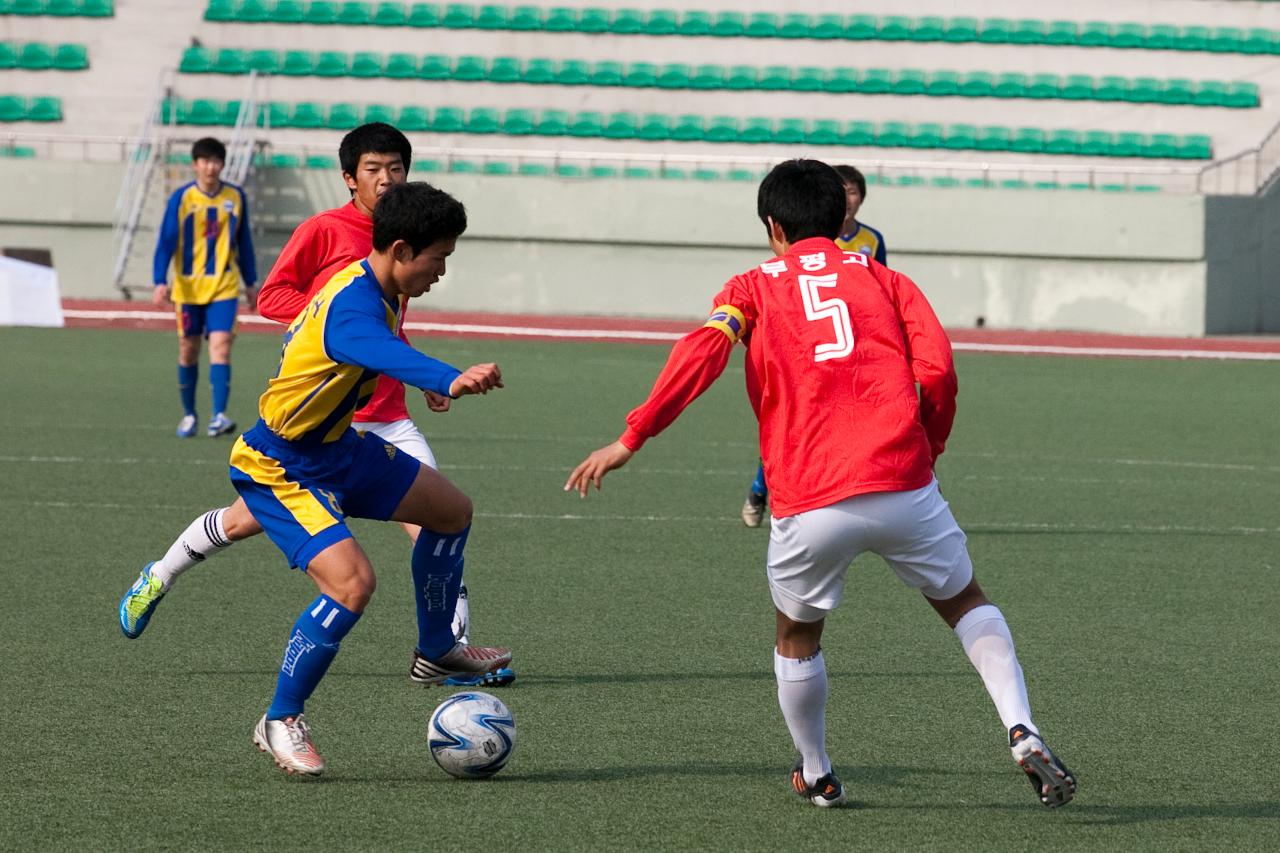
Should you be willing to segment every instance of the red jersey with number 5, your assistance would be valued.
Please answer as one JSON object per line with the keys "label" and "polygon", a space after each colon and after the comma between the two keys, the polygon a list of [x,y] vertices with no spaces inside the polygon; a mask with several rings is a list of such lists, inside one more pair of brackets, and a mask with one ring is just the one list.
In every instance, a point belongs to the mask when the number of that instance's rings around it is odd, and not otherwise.
{"label": "red jersey with number 5", "polygon": [[831,239],[813,238],[796,242],[787,253],[730,280],[716,298],[708,323],[677,343],[647,402],[629,414],[621,441],[633,451],[664,428],[721,374],[734,344],[742,340],[747,348],[745,371],[747,392],[759,422],[760,447],[774,516],[784,517],[831,504],[860,493],[912,490],[928,485],[953,423],[957,388],[949,340],[924,296],[910,279],[855,252],[841,251]]}

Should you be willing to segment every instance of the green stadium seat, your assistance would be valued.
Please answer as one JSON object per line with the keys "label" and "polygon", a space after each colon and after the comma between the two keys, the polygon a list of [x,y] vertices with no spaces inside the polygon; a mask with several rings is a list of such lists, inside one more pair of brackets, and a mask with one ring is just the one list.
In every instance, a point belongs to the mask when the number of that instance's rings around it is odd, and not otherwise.
{"label": "green stadium seat", "polygon": [[368,3],[355,1],[356,2],[344,2],[339,9],[337,16],[337,23],[346,26],[355,26],[368,25],[372,23],[373,11],[372,7]]}
{"label": "green stadium seat", "polygon": [[44,70],[52,68],[54,55],[49,46],[39,42],[27,42],[19,49],[17,62],[18,68],[25,70]]}
{"label": "green stadium seat", "polygon": [[608,9],[597,7],[588,7],[581,10],[577,28],[578,32],[598,34],[608,32],[611,24],[611,14]]}
{"label": "green stadium seat", "polygon": [[463,128],[465,132],[473,134],[494,134],[500,132],[502,123],[498,110],[485,107],[479,107],[471,109]]}
{"label": "green stadium seat", "polygon": [[1226,106],[1237,108],[1249,108],[1259,106],[1260,102],[1259,88],[1255,83],[1244,81],[1237,81],[1229,84],[1227,90],[1225,102]]}
{"label": "green stadium seat", "polygon": [[670,118],[664,114],[647,114],[643,118],[637,132],[637,138],[648,140],[662,140],[669,139],[671,134],[671,127]]}
{"label": "green stadium seat", "polygon": [[1092,76],[1080,74],[1067,75],[1061,89],[1060,97],[1071,100],[1085,100],[1094,98],[1094,80]]}
{"label": "green stadium seat", "polygon": [[1243,52],[1245,37],[1243,30],[1235,27],[1217,27],[1212,30],[1208,45],[1209,50],[1215,52]]}
{"label": "green stadium seat", "polygon": [[445,166],[438,160],[426,158],[421,159],[415,158],[413,162],[413,167],[416,172],[442,172]]}
{"label": "green stadium seat", "polygon": [[569,127],[569,117],[566,111],[558,109],[547,109],[542,111],[535,129],[535,134],[546,136],[563,136],[568,135]]}
{"label": "green stadium seat", "polygon": [[972,189],[990,189],[993,185],[985,178],[969,178],[964,180],[964,187]]}
{"label": "green stadium seat", "polygon": [[1025,180],[1021,179],[1004,179],[998,182],[999,189],[1012,190],[1026,190],[1031,188],[1031,184]]}
{"label": "green stadium seat", "polygon": [[710,14],[704,11],[691,10],[685,12],[681,15],[677,32],[681,35],[688,36],[699,36],[712,34],[713,20]]}
{"label": "green stadium seat", "polygon": [[[199,74],[211,72],[213,65],[213,53],[205,47],[189,47],[183,51],[179,67],[181,73]],[[0,43],[0,51],[8,51],[8,55],[12,57],[12,61],[0,56],[0,68],[11,68],[16,66],[17,62],[16,52],[6,43]]]}
{"label": "green stadium seat", "polygon": [[10,123],[24,120],[27,112],[26,100],[20,96],[10,95],[0,95],[0,122]]}
{"label": "green stadium seat", "polygon": [[905,187],[917,187],[927,185],[926,179],[921,176],[915,175],[900,175],[894,182],[894,186]]}
{"label": "green stadium seat", "polygon": [[942,124],[927,122],[917,124],[907,143],[908,147],[919,148],[941,148],[944,141],[944,130]]}
{"label": "green stadium seat", "polygon": [[555,61],[545,58],[531,58],[525,62],[521,80],[529,84],[550,84],[556,81],[557,67]]}
{"label": "green stadium seat", "polygon": [[713,116],[707,124],[704,137],[707,142],[734,142],[738,140],[740,131],[738,118],[731,116]]}
{"label": "green stadium seat", "polygon": [[1081,141],[1079,132],[1073,129],[1056,129],[1050,131],[1045,141],[1044,152],[1052,154],[1073,154],[1079,151]]}
{"label": "green stadium seat", "polygon": [[843,131],[841,141],[845,146],[870,146],[875,144],[876,130],[874,123],[863,120],[852,120],[847,123]]}
{"label": "green stadium seat", "polygon": [[622,86],[624,79],[624,68],[621,62],[606,60],[595,63],[591,71],[589,82],[591,86]]}
{"label": "green stadium seat", "polygon": [[337,158],[329,155],[313,155],[307,155],[302,165],[307,169],[334,170],[339,169],[339,162]]}
{"label": "green stadium seat", "polygon": [[256,49],[248,51],[246,59],[249,69],[264,74],[273,74],[278,73],[281,63],[281,57],[277,51],[269,49]]}
{"label": "green stadium seat", "polygon": [[913,30],[913,22],[909,17],[894,15],[888,15],[879,20],[877,30],[877,39],[883,41],[899,41],[911,39]]}
{"label": "green stadium seat", "polygon": [[1206,135],[1194,134],[1181,137],[1178,147],[1178,157],[1185,159],[1213,159],[1212,144],[1210,137]]}
{"label": "green stadium seat", "polygon": [[373,13],[372,23],[379,26],[394,27],[404,26],[408,24],[409,18],[406,6],[399,2],[380,2]]}
{"label": "green stadium seat", "polygon": [[1077,44],[1084,46],[1101,47],[1110,45],[1112,27],[1110,23],[1097,21],[1088,21],[1079,27],[1077,39]]}
{"label": "green stadium seat", "polygon": [[0,157],[5,157],[13,159],[31,159],[36,157],[37,153],[34,148],[27,146],[10,145],[0,149]]}
{"label": "green stadium seat", "polygon": [[957,188],[961,186],[961,181],[957,178],[950,176],[935,176],[930,179],[929,184],[934,187],[946,189]]}
{"label": "green stadium seat", "polygon": [[1177,135],[1168,133],[1159,133],[1152,135],[1146,147],[1145,156],[1156,158],[1177,158],[1179,154],[1179,139]]}
{"label": "green stadium seat", "polygon": [[444,28],[465,29],[475,27],[475,8],[469,4],[457,3],[446,4],[440,23]]}
{"label": "green stadium seat", "polygon": [[462,81],[477,81],[484,80],[488,72],[488,66],[486,58],[474,55],[458,56],[452,70],[451,79]]}
{"label": "green stadium seat", "polygon": [[1024,90],[1024,96],[1029,98],[1044,99],[1051,99],[1060,97],[1062,90],[1062,81],[1058,74],[1039,73],[1033,75]]}
{"label": "green stadium seat", "polygon": [[743,121],[736,141],[754,144],[770,142],[773,138],[773,120],[766,117],[748,117]]}
{"label": "green stadium seat", "polygon": [[338,23],[339,8],[337,3],[326,0],[311,0],[307,6],[306,15],[304,19],[306,23],[321,25],[329,25]]}
{"label": "green stadium seat", "polygon": [[1012,41],[1013,31],[1013,24],[1009,19],[997,17],[983,19],[977,40],[984,43],[1006,43]]}
{"label": "green stadium seat", "polygon": [[418,57],[412,53],[396,52],[388,55],[384,73],[388,78],[405,79],[410,79],[418,76]]}
{"label": "green stadium seat", "polygon": [[516,31],[534,31],[542,29],[543,24],[542,11],[540,7],[532,5],[521,5],[513,8],[508,22],[509,28]]}
{"label": "green stadium seat", "polygon": [[577,137],[600,137],[604,134],[605,121],[603,115],[596,111],[581,111],[574,116],[569,126],[569,135]]}
{"label": "green stadium seat", "polygon": [[716,181],[720,180],[724,177],[719,171],[703,167],[695,168],[689,176],[692,180],[703,181]]}
{"label": "green stadium seat", "polygon": [[272,128],[287,128],[292,126],[293,107],[289,104],[282,102],[268,102],[262,106],[259,115],[258,124]]}
{"label": "green stadium seat", "polygon": [[1044,131],[1038,128],[1023,127],[1015,129],[1009,150],[1025,153],[1038,153],[1043,151],[1046,140],[1046,135]]}
{"label": "green stadium seat", "polygon": [[1127,78],[1116,76],[1103,76],[1095,82],[1094,97],[1098,100],[1110,101],[1121,100],[1127,100],[1130,83]]}
{"label": "green stadium seat", "polygon": [[692,78],[691,68],[687,64],[679,63],[670,63],[662,66],[657,81],[657,87],[671,89],[684,89],[690,87]]}
{"label": "green stadium seat", "polygon": [[857,69],[846,67],[838,67],[830,70],[824,85],[825,90],[834,93],[849,93],[856,92],[859,87],[859,75]]}
{"label": "green stadium seat", "polygon": [[11,0],[8,8],[6,11],[10,14],[28,16],[36,16],[45,14],[45,4],[44,0]]}
{"label": "green stadium seat", "polygon": [[1159,97],[1160,103],[1173,104],[1189,104],[1193,102],[1195,85],[1191,80],[1183,78],[1171,78],[1164,81],[1164,85]]}
{"label": "green stadium seat", "polygon": [[1227,84],[1221,81],[1205,80],[1195,84],[1192,97],[1192,103],[1199,106],[1225,106],[1227,101]]}
{"label": "green stadium seat", "polygon": [[772,141],[781,144],[799,144],[804,142],[807,132],[807,128],[804,120],[797,118],[783,118],[777,120],[774,126]]}
{"label": "green stadium seat", "polygon": [[942,148],[962,150],[976,148],[978,129],[972,124],[961,123],[949,125],[944,136],[942,144]]}
{"label": "green stadium seat", "polygon": [[809,38],[813,27],[813,20],[809,14],[791,12],[793,13],[786,13],[777,29],[777,36],[783,38],[790,39]]}
{"label": "green stadium seat", "polygon": [[[281,20],[276,17],[275,7],[263,0],[244,0],[235,11],[234,21],[252,23]],[[291,10],[296,11],[299,16],[305,14],[305,5],[297,0],[282,0],[277,5],[286,7],[282,14],[287,15]],[[301,17],[295,19],[300,21]]]}
{"label": "green stadium seat", "polygon": [[851,40],[873,40],[877,38],[879,22],[875,15],[853,14],[847,19],[843,33],[843,38]]}
{"label": "green stadium seat", "polygon": [[908,145],[913,133],[908,123],[895,121],[889,121],[881,124],[877,130],[875,138],[875,145],[882,147],[903,147]]}
{"label": "green stadium seat", "polygon": [[385,61],[382,54],[373,52],[361,51],[355,53],[352,57],[350,69],[350,76],[360,78],[370,78],[383,76]]}
{"label": "green stadium seat", "polygon": [[521,108],[514,108],[506,111],[503,117],[501,127],[501,133],[505,135],[532,135],[536,129],[536,117],[532,110]]}
{"label": "green stadium seat", "polygon": [[1180,38],[1180,31],[1178,27],[1167,24],[1153,24],[1148,27],[1146,39],[1143,46],[1148,49],[1177,49]]}
{"label": "green stadium seat", "polygon": [[543,24],[544,29],[554,32],[571,32],[576,30],[578,26],[578,9],[563,7],[554,7],[549,9]]}
{"label": "green stadium seat", "polygon": [[653,87],[657,85],[658,75],[658,68],[655,64],[647,62],[634,62],[627,67],[623,82],[624,87]]}
{"label": "green stadium seat", "polygon": [[726,180],[738,182],[755,182],[758,178],[757,174],[750,169],[734,167],[727,170],[725,174]]}
{"label": "green stadium seat", "polygon": [[642,31],[649,35],[673,35],[678,31],[679,23],[676,11],[669,9],[655,9],[650,12],[646,20]]}
{"label": "green stadium seat", "polygon": [[926,16],[915,19],[911,29],[910,40],[920,42],[933,42],[943,40],[946,28],[946,20],[936,16]]}
{"label": "green stadium seat", "polygon": [[962,78],[960,85],[960,94],[969,97],[987,97],[993,94],[995,86],[995,81],[993,75],[984,71],[967,72]]}
{"label": "green stadium seat", "polygon": [[1241,44],[1241,52],[1251,54],[1264,54],[1280,52],[1280,46],[1277,42],[1277,33],[1273,30],[1261,28],[1252,28],[1247,31]]}
{"label": "green stadium seat", "polygon": [[81,0],[80,7],[80,15],[88,17],[114,17],[114,4],[113,0]]}
{"label": "green stadium seat", "polygon": [[766,12],[755,12],[749,16],[745,30],[746,35],[753,38],[768,38],[777,37],[781,31],[777,14]]}
{"label": "green stadium seat", "polygon": [[975,147],[979,150],[1002,151],[1010,150],[1012,140],[1009,128],[1001,126],[985,126],[979,130]]}
{"label": "green stadium seat", "polygon": [[642,10],[633,8],[620,8],[615,12],[609,28],[610,32],[621,34],[635,34],[643,32],[646,21],[645,14]]}
{"label": "green stadium seat", "polygon": [[780,65],[770,65],[762,69],[758,84],[758,88],[766,90],[783,90],[790,89],[792,84],[792,70],[790,66]]}
{"label": "green stadium seat", "polygon": [[751,65],[736,65],[729,68],[725,81],[725,87],[734,90],[747,90],[757,88],[759,83],[759,69]]}
{"label": "green stadium seat", "polygon": [[545,177],[552,175],[552,168],[547,164],[535,162],[525,162],[520,164],[517,169],[517,174],[524,176]]}
{"label": "green stadium seat", "polygon": [[893,94],[904,95],[915,95],[924,94],[926,90],[926,75],[923,70],[906,68],[898,71],[891,90]]}
{"label": "green stadium seat", "polygon": [[432,28],[441,26],[442,15],[438,4],[434,3],[414,3],[409,9],[408,25],[417,28]]}
{"label": "green stadium seat", "polygon": [[453,73],[452,61],[448,56],[437,54],[431,54],[424,56],[418,70],[418,77],[422,79],[435,80],[449,79]]}
{"label": "green stadium seat", "polygon": [[1114,143],[1114,137],[1111,132],[1096,130],[1087,130],[1083,132],[1078,152],[1085,155],[1104,156],[1110,156]]}
{"label": "green stadium seat", "polygon": [[666,166],[664,165],[659,175],[659,179],[670,180],[686,180],[689,176],[686,170],[682,168],[673,166]]}
{"label": "green stadium seat", "polygon": [[315,60],[311,52],[298,50],[290,50],[285,53],[280,70],[281,74],[287,76],[309,76],[314,73]]}
{"label": "green stadium seat", "polygon": [[[210,0],[204,14],[204,20],[218,22],[228,22],[236,19],[236,5],[234,0]],[[77,9],[78,4],[72,3],[73,15]]]}
{"label": "green stadium seat", "polygon": [[690,80],[691,87],[695,89],[720,89],[725,88],[726,74],[724,66],[709,64],[697,66]]}
{"label": "green stadium seat", "polygon": [[1132,191],[1140,193],[1160,192],[1162,191],[1162,187],[1158,185],[1140,184],[1131,187]]}
{"label": "green stadium seat", "polygon": [[591,73],[593,69],[591,64],[581,60],[569,59],[561,62],[556,72],[555,82],[561,85],[585,85],[590,82]]}
{"label": "green stadium seat", "polygon": [[212,99],[198,99],[191,101],[186,116],[186,121],[182,122],[182,108],[179,109],[179,123],[183,123],[201,126],[213,126],[221,123],[224,109],[222,104]]}
{"label": "green stadium seat", "polygon": [[676,117],[671,129],[671,138],[680,141],[694,141],[701,140],[705,134],[703,117],[699,115],[685,114]]}
{"label": "green stadium seat", "polygon": [[367,123],[380,122],[394,125],[396,120],[396,110],[393,106],[386,104],[373,103],[365,106],[362,118],[361,123]]}
{"label": "green stadium seat", "polygon": [[888,69],[880,68],[871,68],[863,72],[858,88],[858,92],[869,94],[882,94],[891,92],[893,85],[893,72]]}
{"label": "green stadium seat", "polygon": [[1027,75],[1015,72],[1007,72],[999,75],[993,90],[994,97],[1003,98],[1016,98],[1025,97],[1028,85]]}
{"label": "green stadium seat", "polygon": [[826,74],[826,69],[820,67],[802,66],[796,69],[792,78],[791,88],[796,91],[820,91],[825,88]]}
{"label": "green stadium seat", "polygon": [[1074,21],[1055,20],[1050,22],[1044,32],[1043,43],[1051,45],[1072,45],[1077,43],[1078,35],[1078,27]]}
{"label": "green stadium seat", "polygon": [[711,26],[710,34],[719,37],[737,37],[746,35],[746,18],[741,12],[724,11],[717,14]]}
{"label": "green stadium seat", "polygon": [[425,132],[429,130],[431,125],[428,110],[420,106],[409,105],[401,107],[396,125],[401,131],[417,132]]}
{"label": "green stadium seat", "polygon": [[317,54],[313,73],[317,76],[326,77],[344,77],[350,73],[350,60],[346,53],[338,51],[323,51]]}
{"label": "green stadium seat", "polygon": [[0,69],[12,69],[17,67],[18,57],[18,52],[16,48],[12,43],[4,41],[0,41]]}
{"label": "green stadium seat", "polygon": [[1180,32],[1176,48],[1180,50],[1191,51],[1199,51],[1208,50],[1211,37],[1211,32],[1208,27],[1197,25],[1184,26]]}
{"label": "green stadium seat", "polygon": [[286,153],[272,153],[265,164],[271,168],[297,168],[302,166],[302,158],[298,155]]}
{"label": "green stadium seat", "polygon": [[1138,77],[1131,80],[1129,89],[1125,97],[1126,101],[1138,103],[1155,103],[1161,101],[1164,87],[1163,81],[1150,77]]}
{"label": "green stadium seat", "polygon": [[466,124],[464,110],[454,107],[438,107],[431,118],[431,131],[438,133],[459,133],[464,131]]}
{"label": "green stadium seat", "polygon": [[1032,182],[1031,188],[1037,190],[1055,190],[1060,189],[1060,185],[1057,181],[1042,180]]}
{"label": "green stadium seat", "polygon": [[593,165],[588,169],[587,176],[594,179],[612,179],[620,176],[618,168],[614,166],[601,164]]}
{"label": "green stadium seat", "polygon": [[979,36],[978,22],[976,18],[970,17],[954,17],[948,19],[943,35],[943,41],[959,43],[977,41]]}
{"label": "green stadium seat", "polygon": [[326,124],[330,129],[341,130],[350,130],[361,123],[361,116],[359,107],[353,103],[332,103],[328,114]]}
{"label": "green stadium seat", "polygon": [[816,39],[834,39],[844,37],[844,23],[842,17],[838,14],[824,13],[816,16],[808,37]]}
{"label": "green stadium seat", "polygon": [[804,143],[814,145],[837,145],[841,144],[842,130],[840,121],[828,119],[815,119],[810,125],[805,135]]}
{"label": "green stadium seat", "polygon": [[1014,22],[1008,41],[1017,44],[1044,44],[1047,36],[1045,22],[1037,19],[1020,19]]}
{"label": "green stadium seat", "polygon": [[603,128],[603,136],[612,139],[632,139],[637,135],[639,122],[638,118],[634,113],[626,112],[615,112],[610,114]]}
{"label": "green stadium seat", "polygon": [[487,4],[480,6],[475,19],[475,25],[478,29],[487,30],[501,30],[508,29],[509,22],[508,11],[505,5]]}
{"label": "green stadium seat", "polygon": [[1121,22],[1113,25],[1109,45],[1114,48],[1144,48],[1148,37],[1147,27],[1139,23]]}
{"label": "green stadium seat", "polygon": [[67,71],[88,69],[89,65],[87,49],[83,44],[59,44],[55,50],[53,60],[53,68]]}
{"label": "green stadium seat", "polygon": [[506,56],[500,56],[493,59],[488,69],[487,78],[490,82],[505,83],[519,82],[524,68],[519,58]]}
{"label": "green stadium seat", "polygon": [[1129,132],[1119,132],[1115,134],[1112,148],[1110,152],[1112,156],[1125,157],[1139,157],[1145,155],[1149,143],[1147,137],[1143,133]]}
{"label": "green stadium seat", "polygon": [[480,164],[474,161],[467,159],[452,159],[447,166],[450,173],[463,174],[478,174],[483,170]]}
{"label": "green stadium seat", "polygon": [[248,58],[246,52],[238,49],[221,49],[217,51],[213,69],[217,73],[231,75],[243,75],[249,72]]}

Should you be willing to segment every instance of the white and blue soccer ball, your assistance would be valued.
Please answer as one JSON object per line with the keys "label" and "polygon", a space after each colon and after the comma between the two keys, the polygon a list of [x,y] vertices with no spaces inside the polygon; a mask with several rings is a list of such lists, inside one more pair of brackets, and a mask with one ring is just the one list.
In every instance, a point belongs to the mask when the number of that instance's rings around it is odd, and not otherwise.
{"label": "white and blue soccer ball", "polygon": [[510,758],[514,749],[516,731],[512,713],[500,699],[486,692],[471,691],[455,694],[444,700],[432,714],[429,725],[429,748],[437,764],[449,774],[458,778],[473,779],[490,777],[503,768]]}

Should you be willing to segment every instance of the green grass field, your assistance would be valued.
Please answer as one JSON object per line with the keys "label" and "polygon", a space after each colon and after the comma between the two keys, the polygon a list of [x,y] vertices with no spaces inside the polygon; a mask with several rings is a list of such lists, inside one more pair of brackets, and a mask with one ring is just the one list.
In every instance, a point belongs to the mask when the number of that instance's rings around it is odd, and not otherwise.
{"label": "green grass field", "polygon": [[[3,743],[0,755],[0,849],[630,849],[1247,850],[1273,847],[1280,836],[1280,798],[1275,781],[1280,537],[1276,369],[1274,365],[960,356],[961,412],[938,478],[969,538],[979,579],[1010,619],[1039,725],[1080,779],[1078,800],[1056,813],[1043,809],[1010,759],[999,720],[953,634],[874,557],[862,557],[824,640],[831,677],[829,748],[854,805],[828,813],[802,803],[785,784],[793,752],[776,704],[771,664],[773,613],[762,572],[767,531],[745,529],[736,516],[756,458],[739,361],[684,417],[586,502],[559,491],[572,464],[619,433],[625,413],[643,398],[667,351],[661,347],[462,340],[431,340],[429,350],[456,363],[498,360],[509,387],[436,416],[413,407],[447,473],[473,496],[478,513],[467,555],[476,640],[513,646],[520,680],[501,693],[519,723],[516,757],[495,780],[475,783],[447,778],[426,752],[426,719],[447,690],[421,690],[406,679],[415,634],[406,537],[390,524],[352,523],[382,577],[379,592],[307,709],[331,771],[315,782],[288,779],[250,745],[251,728],[269,701],[287,631],[314,588],[263,538],[241,544],[182,578],[141,639],[127,642],[116,627],[116,602],[146,559],[156,559],[193,516],[234,498],[225,469],[230,440],[177,440],[172,335],[148,332],[0,330],[0,568],[8,598],[0,630]],[[245,425],[279,350],[274,336],[244,336],[237,345],[233,412]]]}

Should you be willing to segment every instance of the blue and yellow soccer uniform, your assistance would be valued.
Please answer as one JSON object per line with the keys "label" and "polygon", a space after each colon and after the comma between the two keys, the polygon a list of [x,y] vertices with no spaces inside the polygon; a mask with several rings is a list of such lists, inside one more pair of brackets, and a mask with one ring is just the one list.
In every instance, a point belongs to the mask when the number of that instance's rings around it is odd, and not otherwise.
{"label": "blue and yellow soccer uniform", "polygon": [[388,520],[418,474],[420,462],[372,434],[358,433],[351,428],[352,416],[371,397],[381,373],[407,384],[446,395],[460,370],[422,354],[396,336],[401,300],[387,300],[367,261],[359,261],[339,272],[321,289],[285,333],[280,366],[259,402],[259,422],[239,438],[230,456],[231,481],[265,531],[294,566],[303,568],[326,547],[351,536],[343,520],[347,516]]}
{"label": "blue and yellow soccer uniform", "polygon": [[860,223],[856,223],[857,227],[852,233],[840,235],[835,241],[837,246],[842,250],[857,252],[870,257],[882,265],[887,265],[887,255],[884,238],[881,232],[867,225]]}

